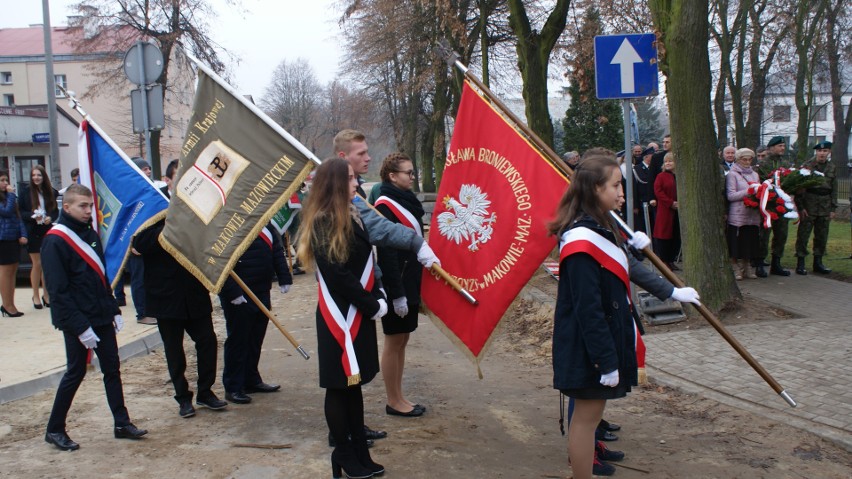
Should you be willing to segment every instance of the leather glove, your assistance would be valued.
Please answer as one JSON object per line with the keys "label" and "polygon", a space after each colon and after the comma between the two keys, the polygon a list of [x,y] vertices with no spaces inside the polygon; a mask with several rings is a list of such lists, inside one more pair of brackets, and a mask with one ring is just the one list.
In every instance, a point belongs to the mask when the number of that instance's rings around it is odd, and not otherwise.
{"label": "leather glove", "polygon": [[114,316],[114,322],[113,320],[114,327],[116,334],[120,332],[124,325],[123,317],[119,314]]}
{"label": "leather glove", "polygon": [[406,297],[401,297],[393,300],[393,307],[394,311],[399,317],[403,318],[408,315],[409,311]]}
{"label": "leather glove", "polygon": [[628,245],[638,250],[642,250],[651,244],[651,240],[649,238],[645,233],[641,232],[634,232],[633,237],[627,240]]}
{"label": "leather glove", "polygon": [[694,288],[688,287],[682,288],[674,288],[670,298],[680,302],[685,302],[692,303],[697,305],[701,305],[699,300],[700,298],[697,292]]}
{"label": "leather glove", "polygon": [[95,349],[97,346],[97,344],[100,340],[91,327],[90,327],[85,331],[77,337],[83,345],[88,349]]}
{"label": "leather glove", "polygon": [[280,285],[280,292],[283,294],[285,294],[289,292],[291,287],[291,285],[287,284],[285,285]]}
{"label": "leather glove", "polygon": [[380,307],[378,312],[370,319],[374,320],[378,320],[380,319],[387,314],[388,310],[387,302],[383,299],[379,299],[378,302]]}
{"label": "leather glove", "polygon": [[432,250],[425,241],[417,253],[417,259],[426,269],[431,268],[432,264],[436,263],[440,266],[440,261]]}
{"label": "leather glove", "polygon": [[619,373],[617,369],[609,373],[601,375],[600,383],[605,386],[612,387],[616,387],[619,382]]}
{"label": "leather glove", "polygon": [[247,300],[244,295],[243,297],[242,295],[237,298],[233,300],[231,300],[231,304],[234,305],[239,305],[247,303]]}

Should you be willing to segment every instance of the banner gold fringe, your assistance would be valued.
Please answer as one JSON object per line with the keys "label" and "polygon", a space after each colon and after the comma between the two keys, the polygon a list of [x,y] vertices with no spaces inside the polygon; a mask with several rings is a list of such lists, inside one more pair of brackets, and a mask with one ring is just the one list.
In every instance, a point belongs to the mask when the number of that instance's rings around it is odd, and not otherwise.
{"label": "banner gold fringe", "polygon": [[213,282],[205,276],[201,270],[191,261],[187,258],[161,234],[158,239],[161,246],[167,251],[188,271],[195,276],[211,293],[218,294],[228,277],[228,273],[232,270],[243,254],[271,219],[284,205],[297,190],[316,164],[312,161],[308,161],[290,185],[269,210],[265,213],[237,247],[225,266],[223,274]]}

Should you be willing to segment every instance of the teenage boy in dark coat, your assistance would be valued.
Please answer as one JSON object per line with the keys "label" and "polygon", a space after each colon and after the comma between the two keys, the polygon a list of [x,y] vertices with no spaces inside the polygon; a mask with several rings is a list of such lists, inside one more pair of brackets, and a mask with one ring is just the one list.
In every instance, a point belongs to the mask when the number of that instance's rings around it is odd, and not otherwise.
{"label": "teenage boy in dark coat", "polygon": [[63,331],[67,358],[67,369],[60,382],[47,426],[45,441],[62,450],[76,450],[80,446],[66,434],[66,418],[77,390],[85,377],[88,350],[92,348],[98,357],[108,403],[114,419],[114,437],[119,438],[140,439],[148,430],[139,429],[131,423],[124,401],[116,334],[123,328],[123,320],[103,268],[104,255],[100,239],[91,226],[93,199],[91,191],[83,185],[73,184],[65,191],[62,214],[56,225],[45,236],[41,251],[46,283],[51,299],[51,315],[53,326]]}

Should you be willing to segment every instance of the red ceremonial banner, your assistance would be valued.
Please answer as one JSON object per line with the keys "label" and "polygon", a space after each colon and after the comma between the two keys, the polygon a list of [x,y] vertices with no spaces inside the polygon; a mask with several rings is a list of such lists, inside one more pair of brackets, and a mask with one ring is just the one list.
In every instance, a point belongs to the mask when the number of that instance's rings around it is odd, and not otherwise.
{"label": "red ceremonial banner", "polygon": [[442,262],[442,267],[480,302],[472,306],[439,279],[425,270],[421,293],[424,302],[443,325],[443,329],[456,343],[460,342],[478,362],[493,332],[513,300],[557,243],[557,238],[547,234],[546,223],[552,220],[559,201],[566,190],[568,179],[525,139],[482,97],[466,81],[432,219],[428,242]]}

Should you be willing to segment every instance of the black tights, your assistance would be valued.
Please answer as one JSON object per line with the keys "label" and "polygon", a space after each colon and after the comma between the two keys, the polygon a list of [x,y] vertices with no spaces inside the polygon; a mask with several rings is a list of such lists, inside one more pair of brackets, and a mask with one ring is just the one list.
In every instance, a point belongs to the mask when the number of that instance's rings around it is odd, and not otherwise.
{"label": "black tights", "polygon": [[325,415],[330,432],[336,444],[340,445],[345,444],[349,441],[350,435],[354,441],[363,434],[364,418],[364,406],[361,385],[339,389],[326,388],[325,405]]}

